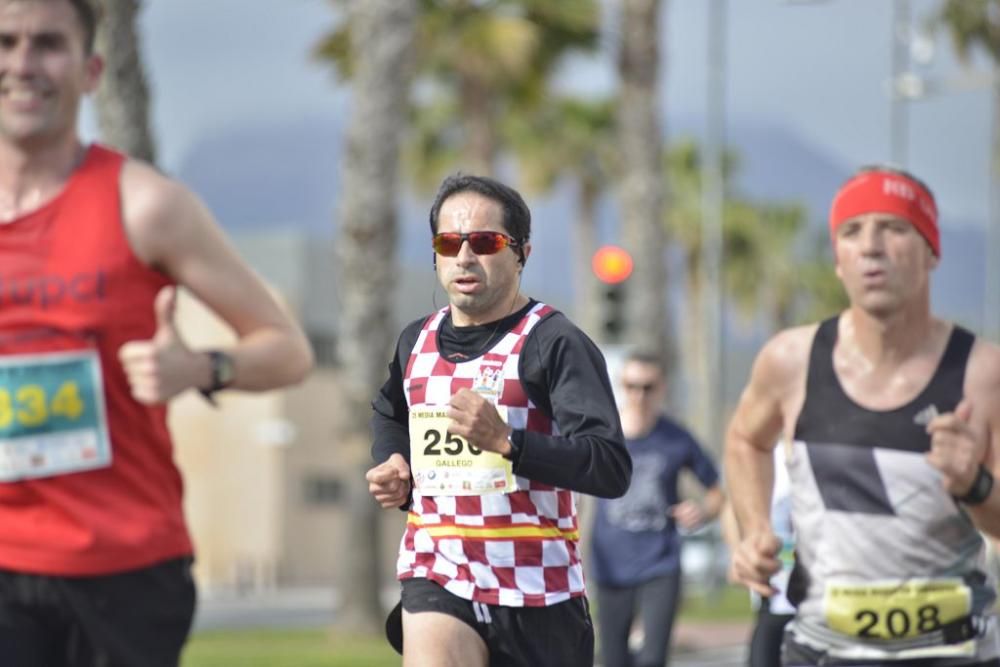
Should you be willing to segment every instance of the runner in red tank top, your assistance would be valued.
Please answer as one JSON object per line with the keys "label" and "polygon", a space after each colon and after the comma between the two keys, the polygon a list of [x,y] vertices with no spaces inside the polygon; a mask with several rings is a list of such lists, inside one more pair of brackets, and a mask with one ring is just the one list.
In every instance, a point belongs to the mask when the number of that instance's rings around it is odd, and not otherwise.
{"label": "runner in red tank top", "polygon": [[[300,381],[311,366],[311,353],[302,333],[228,244],[209,212],[190,191],[146,164],[99,146],[83,146],[75,129],[80,98],[96,86],[103,62],[92,50],[96,18],[90,0],[0,0],[0,527],[0,653],[4,667],[116,665],[142,667],[176,667],[193,615],[195,594],[190,572],[192,549],[182,511],[182,484],[166,423],[166,401],[191,388],[210,394],[226,387],[263,391]],[[176,286],[184,286],[232,326],[239,341],[227,350],[193,350],[187,347],[172,323]]]}

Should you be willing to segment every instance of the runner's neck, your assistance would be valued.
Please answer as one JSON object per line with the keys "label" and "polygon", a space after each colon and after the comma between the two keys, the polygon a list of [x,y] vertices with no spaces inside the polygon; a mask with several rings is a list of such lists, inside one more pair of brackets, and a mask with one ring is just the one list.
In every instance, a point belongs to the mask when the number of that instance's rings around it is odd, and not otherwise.
{"label": "runner's neck", "polygon": [[64,142],[53,147],[32,151],[0,142],[0,223],[12,221],[36,210],[55,197],[62,191],[70,176],[86,155],[87,148],[76,139],[72,143]]}

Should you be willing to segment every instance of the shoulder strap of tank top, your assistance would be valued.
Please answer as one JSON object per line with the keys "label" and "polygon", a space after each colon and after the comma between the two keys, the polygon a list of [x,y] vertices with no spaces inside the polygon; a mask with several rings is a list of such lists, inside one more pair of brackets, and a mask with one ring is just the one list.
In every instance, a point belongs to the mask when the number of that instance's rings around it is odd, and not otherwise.
{"label": "shoulder strap of tank top", "polygon": [[839,316],[834,316],[820,323],[815,334],[810,352],[804,401],[796,422],[795,437],[799,438],[802,431],[813,425],[816,419],[826,419],[832,409],[839,405],[844,399],[833,365],[833,351],[838,335]]}
{"label": "shoulder strap of tank top", "polygon": [[959,325],[954,325],[953,330],[951,334],[939,367],[954,366],[960,366],[964,369],[975,341],[975,335]]}
{"label": "shoulder strap of tank top", "polygon": [[975,334],[955,324],[944,352],[933,377],[924,394],[923,400],[932,402],[940,411],[950,411],[956,407],[964,392],[964,387],[967,364],[975,341]]}
{"label": "shoulder strap of tank top", "polygon": [[827,389],[831,384],[838,385],[833,366],[833,350],[837,341],[839,316],[835,316],[820,323],[815,334],[810,353],[807,381],[807,396],[817,390]]}

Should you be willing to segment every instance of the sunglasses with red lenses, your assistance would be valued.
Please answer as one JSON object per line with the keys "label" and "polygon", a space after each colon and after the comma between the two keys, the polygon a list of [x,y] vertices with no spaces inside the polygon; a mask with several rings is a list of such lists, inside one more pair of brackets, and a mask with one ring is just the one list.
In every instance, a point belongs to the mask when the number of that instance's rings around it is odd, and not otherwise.
{"label": "sunglasses with red lenses", "polygon": [[447,257],[454,257],[458,255],[464,242],[468,241],[471,251],[477,255],[492,255],[507,247],[516,248],[520,246],[519,242],[511,236],[499,232],[489,231],[477,231],[479,232],[460,233],[448,232],[438,233],[433,236],[432,245],[437,254]]}

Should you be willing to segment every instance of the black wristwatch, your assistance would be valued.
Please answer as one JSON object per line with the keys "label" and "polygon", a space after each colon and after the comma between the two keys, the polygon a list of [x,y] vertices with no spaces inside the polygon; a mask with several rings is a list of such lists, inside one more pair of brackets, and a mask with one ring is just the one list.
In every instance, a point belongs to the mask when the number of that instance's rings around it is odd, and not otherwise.
{"label": "black wristwatch", "polygon": [[508,437],[508,441],[510,445],[510,451],[504,457],[512,462],[514,468],[517,467],[520,459],[522,448],[522,444],[520,441],[520,436],[515,438],[516,431],[512,430],[511,434]]}
{"label": "black wristwatch", "polygon": [[199,391],[205,399],[213,405],[215,405],[214,394],[219,391],[231,385],[234,379],[234,364],[231,356],[223,351],[217,350],[206,351],[211,364],[211,378],[210,385],[204,388],[200,388]]}
{"label": "black wristwatch", "polygon": [[991,472],[982,464],[980,464],[977,475],[972,485],[967,493],[963,496],[958,498],[959,501],[967,505],[978,505],[983,503],[990,497],[994,483],[994,478]]}

